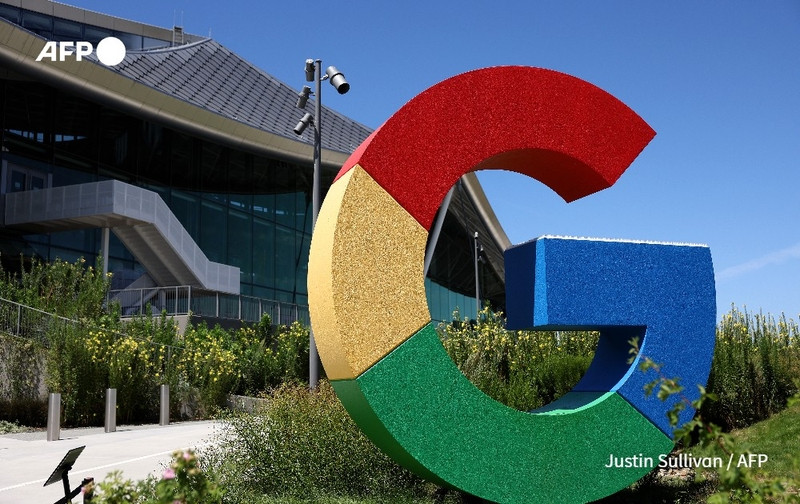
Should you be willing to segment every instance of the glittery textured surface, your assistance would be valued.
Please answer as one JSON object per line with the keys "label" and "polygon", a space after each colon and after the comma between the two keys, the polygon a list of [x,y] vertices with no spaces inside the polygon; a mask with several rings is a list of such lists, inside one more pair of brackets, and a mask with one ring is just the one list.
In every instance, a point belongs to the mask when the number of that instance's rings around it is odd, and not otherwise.
{"label": "glittery textured surface", "polygon": [[[640,276],[648,277],[648,286],[663,279],[669,285],[656,294],[678,297],[689,291],[674,290],[675,281],[660,273],[650,280],[648,263],[617,263],[614,254],[597,273],[588,265],[601,254],[588,245],[580,261],[571,261],[558,249],[563,240],[554,242],[552,251],[543,247],[523,250],[526,280],[519,304],[510,294],[507,302],[528,313],[533,324],[602,325],[604,342],[590,373],[604,378],[581,381],[582,386],[546,407],[530,413],[515,411],[484,395],[459,372],[440,343],[427,311],[422,270],[428,228],[445,194],[464,173],[483,168],[510,169],[539,179],[569,202],[612,185],[655,134],[633,111],[607,93],[579,79],[553,71],[526,67],[497,67],[465,73],[436,85],[414,98],[371,135],[348,159],[326,197],[312,241],[309,269],[309,306],[320,355],[339,398],[365,433],[397,461],[425,478],[498,502],[584,502],[598,499],[630,484],[649,471],[647,467],[606,468],[610,457],[653,457],[670,451],[673,443],[652,417],[655,411],[623,386],[628,368],[617,360],[619,339],[637,332],[655,319],[629,323],[641,308],[651,315],[659,310],[655,305],[624,306],[605,301],[592,306],[593,296],[617,295]],[[702,258],[693,256],[688,267],[703,277],[692,285],[702,290],[707,272]],[[645,351],[666,352],[648,325]],[[688,324],[705,322],[705,304]],[[657,255],[645,258],[659,264],[670,259]],[[578,283],[571,280],[585,270],[591,273]],[[634,271],[621,274],[614,268],[630,266]],[[696,345],[693,350],[705,356],[706,347]],[[644,287],[634,286],[635,293],[650,292]],[[603,374],[601,366],[608,365],[613,372]],[[572,282],[578,293],[562,286]],[[600,317],[610,309],[612,317]]]}
{"label": "glittery textured surface", "polygon": [[637,114],[611,95],[591,84],[566,74],[539,68],[509,66],[482,69],[455,76],[431,87],[414,98],[389,119],[349,157],[339,176],[356,164],[361,166],[427,229],[447,191],[464,173],[483,168],[505,169],[526,174],[545,183],[569,202],[612,185],[653,137],[655,133]]}
{"label": "glittery textured surface", "polygon": [[430,321],[424,286],[423,266],[427,232],[359,166],[332,184],[319,215],[311,246],[308,278],[310,311],[317,347],[328,377],[333,380],[355,378]]}
{"label": "glittery textured surface", "polygon": [[[441,345],[433,327],[429,325],[355,380],[332,383],[349,411],[378,446],[398,460],[406,460],[410,452],[416,462],[451,485],[495,502],[511,503],[544,502],[572,503],[592,501],[619,490],[649,472],[649,468],[605,468],[611,454],[622,457],[642,455],[658,460],[658,456],[671,450],[673,442],[615,393],[594,397],[595,401],[559,413],[533,414],[516,411],[493,400],[481,392],[460,373]],[[379,418],[380,422],[366,423],[364,415]]]}
{"label": "glittery textured surface", "polygon": [[[665,413],[681,398],[673,397],[665,401],[644,395],[644,385],[657,378],[654,371],[644,373],[627,363],[630,337],[640,337],[641,354],[661,364],[664,377],[680,377],[685,396],[693,401],[698,395],[697,384],[705,385],[709,375],[715,340],[716,303],[712,260],[708,247],[685,245],[545,237],[506,250],[506,291],[508,301],[508,327],[514,329],[538,327],[544,329],[592,328],[601,330],[601,338],[592,365],[574,391],[616,391],[671,438],[673,430]],[[694,410],[688,407],[679,418],[680,425],[692,419]]]}

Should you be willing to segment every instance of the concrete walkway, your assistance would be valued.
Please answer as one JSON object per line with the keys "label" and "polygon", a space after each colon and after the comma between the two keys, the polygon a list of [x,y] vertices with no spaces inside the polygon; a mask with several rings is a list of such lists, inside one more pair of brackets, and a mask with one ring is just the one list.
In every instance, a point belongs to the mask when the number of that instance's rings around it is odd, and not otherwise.
{"label": "concrete walkway", "polygon": [[[32,503],[41,504],[53,503],[65,495],[60,481],[43,488],[44,483],[69,449],[86,446],[68,475],[72,490],[86,477],[94,477],[96,481],[102,481],[109,472],[121,470],[125,479],[139,480],[151,474],[160,478],[174,451],[188,448],[199,449],[213,442],[215,431],[220,425],[212,421],[196,422],[175,423],[167,426],[150,425],[140,426],[118,426],[116,432],[106,434],[102,428],[72,429],[62,429],[59,441],[47,442],[45,431],[29,433],[0,435],[0,504]],[[79,495],[73,502],[83,502]]]}

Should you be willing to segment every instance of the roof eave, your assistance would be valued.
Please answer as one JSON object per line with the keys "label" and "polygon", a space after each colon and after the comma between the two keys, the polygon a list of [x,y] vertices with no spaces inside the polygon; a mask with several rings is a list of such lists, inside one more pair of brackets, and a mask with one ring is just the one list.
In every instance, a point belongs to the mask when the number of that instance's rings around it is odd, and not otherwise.
{"label": "roof eave", "polygon": [[482,221],[491,234],[493,239],[503,251],[510,247],[511,243],[492,208],[479,182],[475,172],[470,172],[462,177],[463,184],[473,202]]}
{"label": "roof eave", "polygon": [[[60,88],[64,88],[140,117],[148,119],[237,148],[264,155],[275,156],[296,162],[309,163],[313,158],[313,146],[293,139],[267,132],[199,107],[117,73],[98,63],[86,60],[78,62],[73,58],[63,62],[35,61],[44,46],[45,40],[2,19],[0,23],[0,60],[15,70],[40,79]],[[343,165],[350,154],[322,149],[322,164],[335,169]]]}

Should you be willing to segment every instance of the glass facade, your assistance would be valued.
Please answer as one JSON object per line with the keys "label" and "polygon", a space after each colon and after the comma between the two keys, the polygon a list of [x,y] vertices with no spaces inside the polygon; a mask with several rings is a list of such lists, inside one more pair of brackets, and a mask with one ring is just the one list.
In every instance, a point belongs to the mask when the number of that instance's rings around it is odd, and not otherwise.
{"label": "glass facade", "polygon": [[[310,161],[306,166],[231,148],[152,121],[141,119],[95,102],[16,74],[13,69],[0,67],[0,114],[2,170],[0,193],[14,192],[114,179],[138,185],[158,193],[209,259],[240,268],[241,294],[302,305],[307,305],[307,267],[311,233],[311,199],[312,169]],[[425,285],[432,319],[449,322],[456,307],[462,317],[475,317],[475,286],[472,235],[448,213]],[[19,255],[52,261],[58,258],[71,262],[83,256],[90,264],[101,252],[101,229],[80,229],[36,235],[0,227],[0,258],[7,269],[16,267]],[[85,40],[95,44],[108,35],[119,37],[130,51],[169,46],[170,42],[71,21],[0,3],[0,17],[50,40]],[[109,270],[113,272],[113,289],[124,288],[146,272],[112,233],[109,254]],[[478,268],[482,298],[489,297],[494,308],[504,309],[503,280],[482,262]],[[321,184],[324,192],[332,182],[336,173],[324,169]]]}
{"label": "glass facade", "polygon": [[[428,273],[426,284],[429,307],[433,320],[450,321],[454,310],[458,307],[461,320],[465,317],[472,319],[476,317],[475,244],[473,235],[449,211],[445,218]],[[500,278],[487,261],[483,253],[478,255],[478,288],[482,307],[487,301],[494,310],[505,311],[505,290],[504,279]],[[454,197],[450,210],[456,205]],[[474,222],[470,229],[476,229]]]}
{"label": "glass facade", "polygon": [[[40,83],[22,80],[3,79],[0,83],[2,110],[2,157],[6,191],[27,190],[38,187],[69,185],[113,178],[145,187],[159,194],[210,260],[239,267],[241,271],[241,294],[307,305],[306,275],[311,232],[311,190],[312,168],[236,150],[125,114]],[[2,252],[5,257],[21,252],[48,260],[96,257],[100,250],[100,230],[84,229],[40,235],[20,235],[8,230],[2,230]],[[112,235],[109,265],[116,278],[129,281],[143,272],[132,257]],[[327,187],[334,177],[331,172],[324,177],[323,186]]]}
{"label": "glass facade", "polygon": [[476,298],[453,291],[426,277],[425,284],[427,301],[431,317],[434,322],[450,322],[458,311],[458,320],[462,320],[466,317],[472,319],[476,318]]}

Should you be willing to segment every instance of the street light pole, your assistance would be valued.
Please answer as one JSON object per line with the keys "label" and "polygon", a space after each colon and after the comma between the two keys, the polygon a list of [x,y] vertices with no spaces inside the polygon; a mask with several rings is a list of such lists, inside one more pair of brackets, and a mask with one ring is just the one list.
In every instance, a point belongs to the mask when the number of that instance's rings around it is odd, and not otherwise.
{"label": "street light pole", "polygon": [[[312,235],[316,224],[321,203],[321,136],[322,132],[321,107],[321,84],[323,80],[328,80],[340,94],[345,94],[350,88],[342,73],[332,66],[327,68],[325,75],[322,75],[322,61],[318,59],[314,60],[308,59],[305,63],[306,81],[315,80],[315,112],[313,116],[307,112],[293,130],[297,135],[301,135],[310,124],[314,127],[313,152],[313,159],[314,163],[312,187]],[[319,380],[319,358],[312,328],[309,328],[309,387],[313,389],[317,388]],[[311,90],[307,85],[298,95],[297,108],[304,109]]]}
{"label": "street light pole", "polygon": [[[314,108],[314,174],[311,192],[311,235],[314,236],[314,229],[317,225],[317,215],[319,215],[320,199],[320,177],[322,153],[322,61],[318,59],[314,63],[314,80],[316,84]],[[314,340],[314,329],[308,327],[308,385],[311,390],[316,389],[319,382],[319,352],[317,352],[317,344]]]}
{"label": "street light pole", "polygon": [[[315,97],[314,140],[313,155],[314,161],[312,191],[312,236],[315,228],[321,203],[321,191],[320,187],[321,169],[321,87],[322,80],[321,75],[321,59],[316,59],[314,63]],[[312,390],[317,388],[319,380],[319,357],[314,337],[313,328],[309,327],[309,386]]]}
{"label": "street light pole", "polygon": [[475,280],[476,313],[476,323],[478,320],[481,308],[479,285],[479,270],[478,266],[479,256],[479,248],[478,233],[477,230],[474,234],[474,258]]}
{"label": "street light pole", "polygon": [[321,178],[321,85],[322,81],[321,72],[321,59],[316,59],[315,63],[314,81],[315,79],[315,94],[316,98],[315,105],[314,132],[314,148],[313,155],[314,161],[313,178],[312,201],[313,208],[312,213],[312,234],[316,223],[321,203],[320,176]]}

